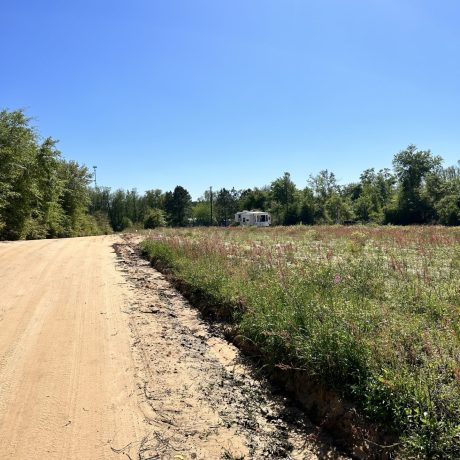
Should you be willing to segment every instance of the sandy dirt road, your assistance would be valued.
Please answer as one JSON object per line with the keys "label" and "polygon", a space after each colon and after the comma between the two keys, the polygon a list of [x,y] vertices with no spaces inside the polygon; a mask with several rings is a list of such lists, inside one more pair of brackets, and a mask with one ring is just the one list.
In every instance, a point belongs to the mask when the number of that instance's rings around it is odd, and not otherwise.
{"label": "sandy dirt road", "polygon": [[123,308],[129,300],[129,293],[123,287],[123,277],[115,269],[115,255],[111,247],[113,237],[102,237],[23,242],[0,243],[0,459],[101,459],[117,457],[110,447],[117,448],[143,436],[147,429],[136,399],[136,386],[133,376],[129,329]]}
{"label": "sandy dirt road", "polygon": [[56,240],[0,243],[0,459],[62,459],[71,460],[124,459],[136,460],[159,459],[289,459],[342,458],[317,432],[300,411],[284,397],[273,395],[268,387],[245,362],[244,358],[173,289],[161,274],[152,269],[136,252],[136,238],[112,236]]}

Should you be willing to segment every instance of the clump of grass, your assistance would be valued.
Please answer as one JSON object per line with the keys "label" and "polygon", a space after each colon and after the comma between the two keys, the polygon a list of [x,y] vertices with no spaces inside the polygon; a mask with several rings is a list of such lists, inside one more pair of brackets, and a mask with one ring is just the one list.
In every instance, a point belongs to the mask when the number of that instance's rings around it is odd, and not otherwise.
{"label": "clump of grass", "polygon": [[142,243],[142,249],[155,263],[172,270],[175,276],[194,289],[209,296],[213,302],[234,306],[233,318],[240,332],[258,346],[267,363],[273,365],[282,364],[304,369],[311,377],[353,399],[372,420],[378,421],[401,435],[401,453],[422,458],[460,458],[460,283],[460,231],[438,227],[353,227],[308,227],[264,229],[260,231],[241,229],[205,229],[165,230]]}

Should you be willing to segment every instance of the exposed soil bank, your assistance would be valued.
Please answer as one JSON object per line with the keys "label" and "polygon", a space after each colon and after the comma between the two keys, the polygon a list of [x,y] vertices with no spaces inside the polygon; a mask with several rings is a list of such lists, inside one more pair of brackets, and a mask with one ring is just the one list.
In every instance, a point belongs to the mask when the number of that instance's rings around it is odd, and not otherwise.
{"label": "exposed soil bank", "polygon": [[334,444],[354,457],[360,459],[374,458],[379,459],[385,459],[392,458],[397,444],[397,437],[386,432],[377,425],[369,422],[350,401],[346,401],[340,394],[310,379],[304,371],[281,366],[277,367],[268,367],[262,355],[255,344],[239,334],[237,327],[228,322],[232,315],[233,306],[218,304],[214,303],[205,292],[193,289],[181,279],[176,278],[169,268],[159,263],[152,262],[153,267],[162,272],[171,283],[206,317],[217,321],[228,340],[232,341],[245,354],[253,358],[257,364],[264,367],[264,373],[271,381],[280,386],[298,401],[308,414],[309,418],[318,426],[327,431],[334,438]]}
{"label": "exposed soil bank", "polygon": [[136,377],[144,395],[144,411],[148,421],[159,435],[146,439],[141,452],[161,454],[160,458],[172,458],[176,455],[183,455],[185,459],[201,458],[224,459],[345,459],[332,445],[331,440],[315,425],[286,396],[273,394],[273,388],[242,356],[236,347],[225,339],[222,330],[203,320],[201,315],[169,282],[164,275],[154,270],[135,250],[137,241],[132,236],[125,236],[125,242],[114,246],[119,257],[119,263],[135,294],[135,299],[128,312],[132,320],[134,354],[139,362]]}

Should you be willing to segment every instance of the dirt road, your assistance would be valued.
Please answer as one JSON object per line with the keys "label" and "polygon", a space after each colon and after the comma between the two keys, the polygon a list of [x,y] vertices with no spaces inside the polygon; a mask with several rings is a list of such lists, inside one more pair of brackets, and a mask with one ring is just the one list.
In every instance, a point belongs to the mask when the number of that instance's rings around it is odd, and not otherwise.
{"label": "dirt road", "polygon": [[123,241],[117,236],[0,243],[0,459],[61,459],[90,460],[120,458],[138,459],[301,458],[339,458],[335,451],[315,438],[315,427],[311,426],[301,413],[283,399],[272,395],[239,356],[237,350],[211,329],[162,276],[137,257],[130,242]]}
{"label": "dirt road", "polygon": [[111,447],[122,446],[145,435],[146,427],[136,401],[136,387],[133,375],[129,328],[122,310],[129,299],[122,286],[123,278],[115,269],[115,255],[111,249],[112,237],[0,243],[0,457],[10,459],[98,459],[114,457]]}

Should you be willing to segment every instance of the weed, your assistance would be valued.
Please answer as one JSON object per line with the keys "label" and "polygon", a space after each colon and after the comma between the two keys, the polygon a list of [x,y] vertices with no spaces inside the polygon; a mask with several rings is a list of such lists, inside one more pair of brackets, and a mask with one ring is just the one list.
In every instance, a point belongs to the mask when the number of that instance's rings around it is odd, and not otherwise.
{"label": "weed", "polygon": [[383,424],[390,430],[400,433],[402,454],[423,458],[460,458],[460,290],[457,283],[460,278],[459,248],[460,238],[459,230],[437,227],[348,227],[334,226],[309,228],[231,229],[209,229],[165,230],[142,243],[142,249],[157,266],[168,268],[193,291],[208,297],[213,304],[224,304],[231,309],[239,333],[254,343],[269,366],[283,364],[306,370],[311,377],[353,399],[370,418]]}

